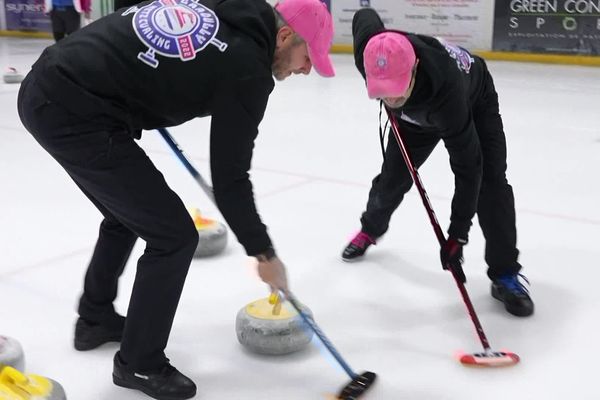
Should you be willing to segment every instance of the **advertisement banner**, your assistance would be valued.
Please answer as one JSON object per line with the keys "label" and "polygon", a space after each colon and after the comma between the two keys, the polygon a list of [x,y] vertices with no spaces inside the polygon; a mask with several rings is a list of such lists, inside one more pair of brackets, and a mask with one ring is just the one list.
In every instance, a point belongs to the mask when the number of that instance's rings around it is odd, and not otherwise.
{"label": "advertisement banner", "polygon": [[371,7],[377,11],[388,28],[445,38],[448,41],[466,48],[476,50],[490,50],[492,45],[493,7],[493,1],[487,0],[332,0],[331,5],[336,31],[335,44],[352,44],[352,38],[351,24],[355,12],[364,7]]}
{"label": "advertisement banner", "polygon": [[580,55],[600,55],[600,0],[497,0],[495,10],[495,21],[493,41],[493,49],[499,51],[546,53]]}
{"label": "advertisement banner", "polygon": [[44,4],[43,0],[5,0],[5,8],[6,30],[18,30],[35,31],[52,32],[50,17],[44,14]]}

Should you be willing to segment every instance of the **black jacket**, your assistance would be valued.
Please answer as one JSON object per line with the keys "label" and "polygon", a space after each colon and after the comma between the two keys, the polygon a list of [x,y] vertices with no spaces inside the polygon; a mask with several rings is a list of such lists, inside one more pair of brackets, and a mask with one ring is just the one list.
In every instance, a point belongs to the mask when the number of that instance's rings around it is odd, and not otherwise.
{"label": "black jacket", "polygon": [[[467,239],[472,219],[476,210],[482,174],[482,154],[472,115],[472,106],[482,91],[485,67],[482,60],[469,54],[466,50],[446,44],[435,38],[427,36],[401,32],[406,35],[413,46],[419,62],[412,94],[404,106],[394,112],[401,129],[426,135],[434,135],[442,139],[449,154],[451,167],[455,177],[455,191],[452,203],[451,223],[448,232],[450,237]],[[364,78],[365,74],[363,58],[364,49],[369,39],[376,34],[391,30],[386,29],[378,14],[373,9],[362,9],[355,14],[353,21],[354,53],[356,66]]]}
{"label": "black jacket", "polygon": [[143,2],[129,9],[122,9],[93,23],[47,49],[33,68],[39,71],[38,82],[48,97],[76,115],[110,126],[125,127],[138,138],[141,130],[178,125],[196,117],[212,116],[210,148],[212,178],[216,202],[223,216],[249,255],[255,255],[271,247],[271,241],[256,209],[249,175],[254,143],[274,83],[271,68],[275,49],[276,29],[273,8],[263,0],[178,0],[179,7],[166,7],[168,0]]}

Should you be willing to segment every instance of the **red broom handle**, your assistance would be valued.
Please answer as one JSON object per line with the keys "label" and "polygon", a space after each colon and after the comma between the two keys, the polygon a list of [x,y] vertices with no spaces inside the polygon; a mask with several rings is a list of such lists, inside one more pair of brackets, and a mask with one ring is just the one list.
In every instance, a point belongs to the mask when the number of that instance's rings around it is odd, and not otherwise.
{"label": "red broom handle", "polygon": [[[432,226],[439,242],[440,246],[444,245],[446,241],[445,236],[441,228],[426,192],[424,188],[418,172],[413,163],[400,130],[396,119],[392,112],[386,106],[386,111],[391,124],[394,135],[398,143],[399,147],[408,169],[417,188],[430,220]],[[448,268],[451,272],[459,290],[483,347],[487,351],[491,349],[490,345],[479,320],[464,284],[458,278],[456,273],[452,268]]]}

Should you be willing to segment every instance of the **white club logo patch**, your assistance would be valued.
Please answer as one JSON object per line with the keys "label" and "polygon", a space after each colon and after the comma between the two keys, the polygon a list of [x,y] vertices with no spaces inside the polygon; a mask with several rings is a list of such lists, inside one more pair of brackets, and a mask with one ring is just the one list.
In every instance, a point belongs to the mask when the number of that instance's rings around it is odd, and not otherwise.
{"label": "white club logo patch", "polygon": [[456,60],[458,68],[464,71],[468,74],[474,61],[473,57],[464,49],[458,46],[452,44],[448,42],[442,38],[436,37],[437,40],[444,46],[446,50],[452,58]]}
{"label": "white club logo patch", "polygon": [[379,57],[377,60],[377,66],[380,68],[384,68],[387,64],[387,59],[384,57]]}
{"label": "white club logo patch", "polygon": [[132,22],[134,30],[141,41],[148,47],[147,51],[138,53],[138,59],[154,68],[158,68],[159,62],[156,58],[156,54],[173,58],[179,58],[183,61],[188,61],[195,58],[196,54],[211,44],[217,47],[222,53],[229,46],[215,37],[219,29],[219,20],[213,11],[194,0],[157,0],[140,8],[133,7],[126,11],[123,15],[135,12]]}

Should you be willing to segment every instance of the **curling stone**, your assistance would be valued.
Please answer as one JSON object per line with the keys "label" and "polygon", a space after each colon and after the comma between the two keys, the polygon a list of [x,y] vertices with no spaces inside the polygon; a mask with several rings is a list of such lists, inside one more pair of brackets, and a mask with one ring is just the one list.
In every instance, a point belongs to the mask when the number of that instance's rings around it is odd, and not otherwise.
{"label": "curling stone", "polygon": [[11,367],[5,367],[0,372],[0,399],[7,400],[66,400],[66,395],[62,386],[57,382],[51,379],[42,376],[31,374],[25,374]]}
{"label": "curling stone", "polygon": [[222,252],[225,248],[227,244],[227,229],[224,224],[211,219],[203,218],[199,210],[194,208],[189,210],[199,235],[198,245],[194,254],[195,258],[207,257],[216,255]]}
{"label": "curling stone", "polygon": [[0,369],[5,366],[10,366],[15,368],[19,370],[24,370],[25,364],[24,353],[22,347],[18,341],[12,338],[0,335]]}
{"label": "curling stone", "polygon": [[[288,307],[282,307],[278,315],[273,314],[274,305],[269,304],[268,299],[260,299],[245,306],[238,312],[236,320],[236,330],[238,341],[250,351],[261,354],[280,355],[292,353],[303,349],[310,343],[313,333],[296,311]],[[312,317],[312,313],[306,306],[302,306],[303,312]]]}
{"label": "curling stone", "polygon": [[11,67],[8,67],[3,76],[3,80],[4,82],[9,84],[16,83],[20,83],[24,79],[23,75],[18,72],[15,68]]}

